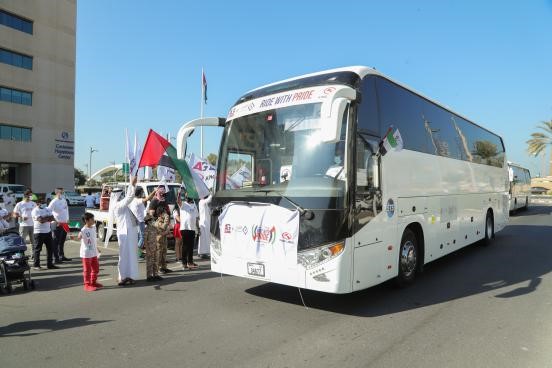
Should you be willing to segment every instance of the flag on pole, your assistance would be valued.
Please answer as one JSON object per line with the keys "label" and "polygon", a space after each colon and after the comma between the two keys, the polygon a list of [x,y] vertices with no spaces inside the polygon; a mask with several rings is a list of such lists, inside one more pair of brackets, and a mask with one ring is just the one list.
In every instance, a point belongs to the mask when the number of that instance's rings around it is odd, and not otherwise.
{"label": "flag on pole", "polygon": [[125,146],[126,150],[125,154],[129,167],[129,175],[131,176],[135,176],[137,172],[138,167],[137,166],[136,157],[135,153],[136,153],[135,147],[133,148],[131,147],[128,134],[128,130],[126,128],[125,130]]}
{"label": "flag on pole", "polygon": [[191,169],[186,161],[178,159],[176,150],[167,140],[157,133],[150,129],[144,146],[142,155],[138,167],[157,166],[162,166],[175,169],[180,173],[183,182],[190,198],[195,199],[200,199],[205,192],[206,188],[204,184],[205,190],[199,185],[203,181],[199,178],[199,182],[195,179]]}
{"label": "flag on pole", "polygon": [[205,74],[202,68],[202,90],[203,100],[206,105],[207,103],[207,82]]}
{"label": "flag on pole", "polygon": [[397,128],[394,132],[392,127],[390,127],[387,132],[385,136],[380,144],[380,151],[382,156],[386,154],[387,152],[392,151],[399,151],[403,149],[403,142],[402,138],[398,129]]}

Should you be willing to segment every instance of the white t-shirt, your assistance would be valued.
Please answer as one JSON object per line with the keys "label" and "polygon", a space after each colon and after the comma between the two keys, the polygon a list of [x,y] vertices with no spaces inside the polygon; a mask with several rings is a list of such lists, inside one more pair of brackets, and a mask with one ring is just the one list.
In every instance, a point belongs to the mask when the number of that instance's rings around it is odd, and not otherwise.
{"label": "white t-shirt", "polygon": [[49,208],[45,207],[44,208],[36,207],[32,210],[32,218],[34,222],[34,233],[37,234],[47,233],[51,232],[51,224],[50,222],[40,223],[38,220],[39,217],[45,217],[52,216],[52,212]]}
{"label": "white t-shirt", "polygon": [[60,223],[67,223],[69,219],[69,216],[67,202],[65,199],[54,198],[50,203],[48,207],[51,210],[56,221]]}
{"label": "white t-shirt", "polygon": [[145,206],[141,198],[136,198],[129,204],[129,208],[132,212],[138,221],[139,223],[144,222],[145,214]]}
{"label": "white t-shirt", "polygon": [[14,212],[20,216],[19,220],[20,226],[33,226],[32,213],[33,209],[37,207],[35,202],[31,201],[22,201],[17,203],[15,207]]}
{"label": "white t-shirt", "polygon": [[96,230],[94,226],[90,227],[84,226],[80,232],[81,236],[80,257],[83,258],[90,258],[97,257],[98,253],[96,241]]}
{"label": "white t-shirt", "polygon": [[88,195],[85,197],[86,207],[89,208],[94,208],[95,206],[95,197],[92,195]]}
{"label": "white t-shirt", "polygon": [[198,209],[194,203],[188,203],[183,200],[180,210],[180,230],[190,230],[197,231],[196,220],[198,216]]}

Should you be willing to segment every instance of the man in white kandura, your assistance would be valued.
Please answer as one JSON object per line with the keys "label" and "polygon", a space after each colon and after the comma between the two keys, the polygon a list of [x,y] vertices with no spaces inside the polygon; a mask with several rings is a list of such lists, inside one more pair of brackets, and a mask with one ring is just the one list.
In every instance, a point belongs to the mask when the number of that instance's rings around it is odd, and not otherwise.
{"label": "man in white kandura", "polygon": [[211,215],[209,206],[212,200],[212,194],[208,195],[210,196],[204,198],[199,201],[199,229],[200,233],[198,249],[198,256],[203,259],[209,258],[210,250],[210,239],[211,241],[210,231]]}
{"label": "man in white kandura", "polygon": [[136,228],[137,225],[135,217],[129,208],[129,204],[134,200],[135,194],[135,186],[137,182],[136,176],[131,179],[131,183],[126,189],[126,193],[125,197],[121,199],[122,191],[112,191],[109,206],[109,211],[108,232],[106,236],[105,245],[107,246],[109,239],[113,232],[113,224],[116,223],[117,229],[117,236],[119,247],[119,260],[118,264],[119,276],[119,286],[133,285],[138,277],[138,265],[137,248],[138,238]]}

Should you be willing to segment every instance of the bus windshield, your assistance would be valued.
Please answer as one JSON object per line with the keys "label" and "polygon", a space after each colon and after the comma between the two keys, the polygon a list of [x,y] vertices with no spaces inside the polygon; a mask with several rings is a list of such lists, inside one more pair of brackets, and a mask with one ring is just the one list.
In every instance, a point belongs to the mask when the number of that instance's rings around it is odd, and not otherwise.
{"label": "bus windshield", "polygon": [[321,110],[321,103],[312,103],[274,109],[240,117],[230,121],[225,128],[221,156],[218,186],[219,196],[235,198],[284,195],[300,205],[313,209],[342,209],[345,205],[346,180],[345,153],[346,119],[345,112],[338,141],[329,143],[321,142],[322,122],[320,118]]}

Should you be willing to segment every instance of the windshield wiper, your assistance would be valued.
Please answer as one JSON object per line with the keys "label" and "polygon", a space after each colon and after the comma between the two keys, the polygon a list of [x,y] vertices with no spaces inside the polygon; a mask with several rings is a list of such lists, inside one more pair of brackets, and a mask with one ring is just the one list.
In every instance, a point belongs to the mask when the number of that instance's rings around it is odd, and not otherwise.
{"label": "windshield wiper", "polygon": [[274,193],[278,194],[281,198],[286,199],[291,205],[297,209],[301,216],[304,216],[306,220],[310,220],[314,219],[314,214],[311,210],[307,209],[305,209],[279,191],[272,189],[258,189],[254,191],[257,192],[262,192],[266,194],[270,193]]}
{"label": "windshield wiper", "polygon": [[290,131],[297,127],[297,126],[305,120],[305,117],[301,117],[294,122],[290,124],[290,126],[284,131]]}

